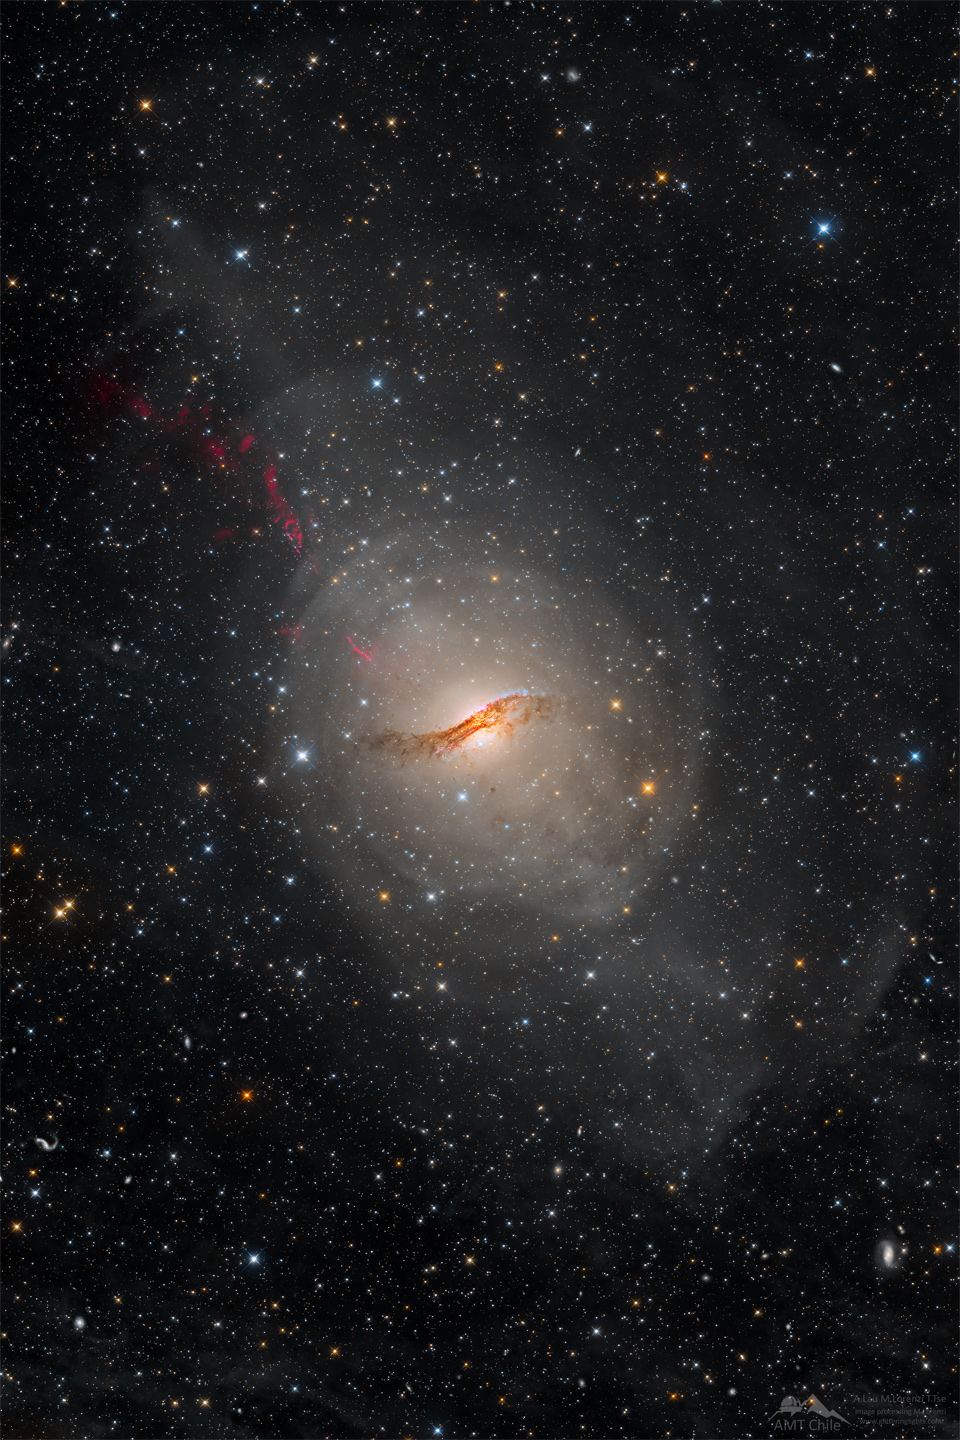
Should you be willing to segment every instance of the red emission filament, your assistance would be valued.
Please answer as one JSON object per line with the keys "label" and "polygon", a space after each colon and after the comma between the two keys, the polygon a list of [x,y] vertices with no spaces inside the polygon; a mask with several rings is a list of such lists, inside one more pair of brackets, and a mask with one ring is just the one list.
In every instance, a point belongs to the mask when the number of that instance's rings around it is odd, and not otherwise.
{"label": "red emission filament", "polygon": [[352,651],[361,658],[368,661],[372,661],[372,655],[364,650],[355,645],[348,634],[345,638]]}

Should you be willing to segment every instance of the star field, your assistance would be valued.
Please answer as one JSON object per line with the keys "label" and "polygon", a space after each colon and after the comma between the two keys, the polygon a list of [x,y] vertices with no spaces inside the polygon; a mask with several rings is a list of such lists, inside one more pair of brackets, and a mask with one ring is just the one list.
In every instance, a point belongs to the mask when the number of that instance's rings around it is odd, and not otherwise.
{"label": "star field", "polygon": [[956,1420],[955,829],[956,413],[951,325],[957,38],[940,4],[109,4],[9,5],[6,17],[4,824],[5,1409],[9,1436],[594,1437],[775,1435],[802,1408],[798,1433],[952,1435]]}

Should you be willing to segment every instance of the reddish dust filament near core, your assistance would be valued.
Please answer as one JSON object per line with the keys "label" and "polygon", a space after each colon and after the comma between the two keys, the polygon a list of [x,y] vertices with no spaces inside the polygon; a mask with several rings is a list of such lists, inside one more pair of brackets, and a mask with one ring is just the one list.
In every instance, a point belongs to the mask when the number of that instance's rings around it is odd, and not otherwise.
{"label": "reddish dust filament near core", "polygon": [[400,755],[429,754],[441,757],[461,750],[474,738],[486,736],[510,737],[515,729],[536,720],[550,720],[556,703],[548,696],[534,696],[518,692],[494,700],[457,724],[447,729],[420,734],[405,735],[389,730],[373,741],[375,748],[390,750]]}

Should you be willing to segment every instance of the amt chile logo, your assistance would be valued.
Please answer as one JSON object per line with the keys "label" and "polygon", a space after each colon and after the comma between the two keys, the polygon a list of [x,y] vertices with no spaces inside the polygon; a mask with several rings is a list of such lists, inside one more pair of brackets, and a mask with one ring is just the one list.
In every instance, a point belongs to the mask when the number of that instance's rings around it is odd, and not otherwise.
{"label": "amt chile logo", "polygon": [[806,1433],[811,1434],[842,1434],[842,1426],[852,1423],[837,1412],[829,1409],[814,1394],[804,1402],[790,1396],[785,1397],[776,1413],[769,1417],[774,1434]]}

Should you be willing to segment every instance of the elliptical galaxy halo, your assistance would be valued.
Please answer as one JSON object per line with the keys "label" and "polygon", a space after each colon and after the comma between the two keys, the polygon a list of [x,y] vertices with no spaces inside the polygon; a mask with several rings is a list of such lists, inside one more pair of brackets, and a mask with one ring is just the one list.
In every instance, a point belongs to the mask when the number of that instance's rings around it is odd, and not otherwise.
{"label": "elliptical galaxy halo", "polygon": [[[592,472],[554,452],[512,456],[517,483],[503,474],[502,450],[450,458],[451,438],[406,430],[391,408],[371,412],[359,384],[330,374],[271,401],[253,425],[297,462],[296,477],[317,504],[303,563],[283,603],[283,703],[271,712],[272,794],[282,823],[318,882],[302,904],[332,906],[359,983],[386,990],[390,1005],[438,1006],[485,1050],[491,1081],[515,1084],[519,1074],[564,1105],[574,1101],[618,1150],[656,1166],[703,1165],[761,1092],[775,1083],[810,1084],[873,1010],[896,965],[906,929],[877,877],[875,853],[865,846],[853,889],[842,837],[850,832],[849,796],[825,786],[808,800],[810,761],[827,776],[862,755],[864,730],[851,736],[837,721],[854,704],[872,726],[880,724],[806,566],[814,553],[818,574],[835,544],[827,526],[808,516],[799,548],[775,492],[755,496],[748,547],[735,540],[736,516],[684,477],[641,472],[623,488],[638,497],[613,534],[585,508]],[[387,757],[371,743],[388,729],[419,735],[453,726],[497,696],[525,690],[555,699],[556,716],[471,755]],[[568,828],[548,836],[547,779],[567,763],[567,814]],[[350,438],[349,489],[330,445]],[[506,796],[519,826],[487,806]],[[341,952],[317,956],[320,983]],[[818,962],[798,971],[795,957],[815,954]]]}
{"label": "elliptical galaxy halo", "polygon": [[[623,546],[581,523],[568,537],[536,515],[520,513],[491,531],[481,516],[463,517],[454,525],[431,521],[343,541],[338,573],[304,578],[308,588],[288,669],[294,736],[288,745],[307,762],[285,761],[301,824],[323,869],[335,877],[348,904],[399,962],[448,949],[481,966],[488,995],[490,976],[523,954],[530,960],[576,935],[613,933],[638,915],[651,898],[688,817],[697,775],[698,694],[691,652]],[[505,733],[484,734],[450,753],[406,753],[383,738],[445,731],[502,696],[524,694],[544,699],[543,711]]]}

